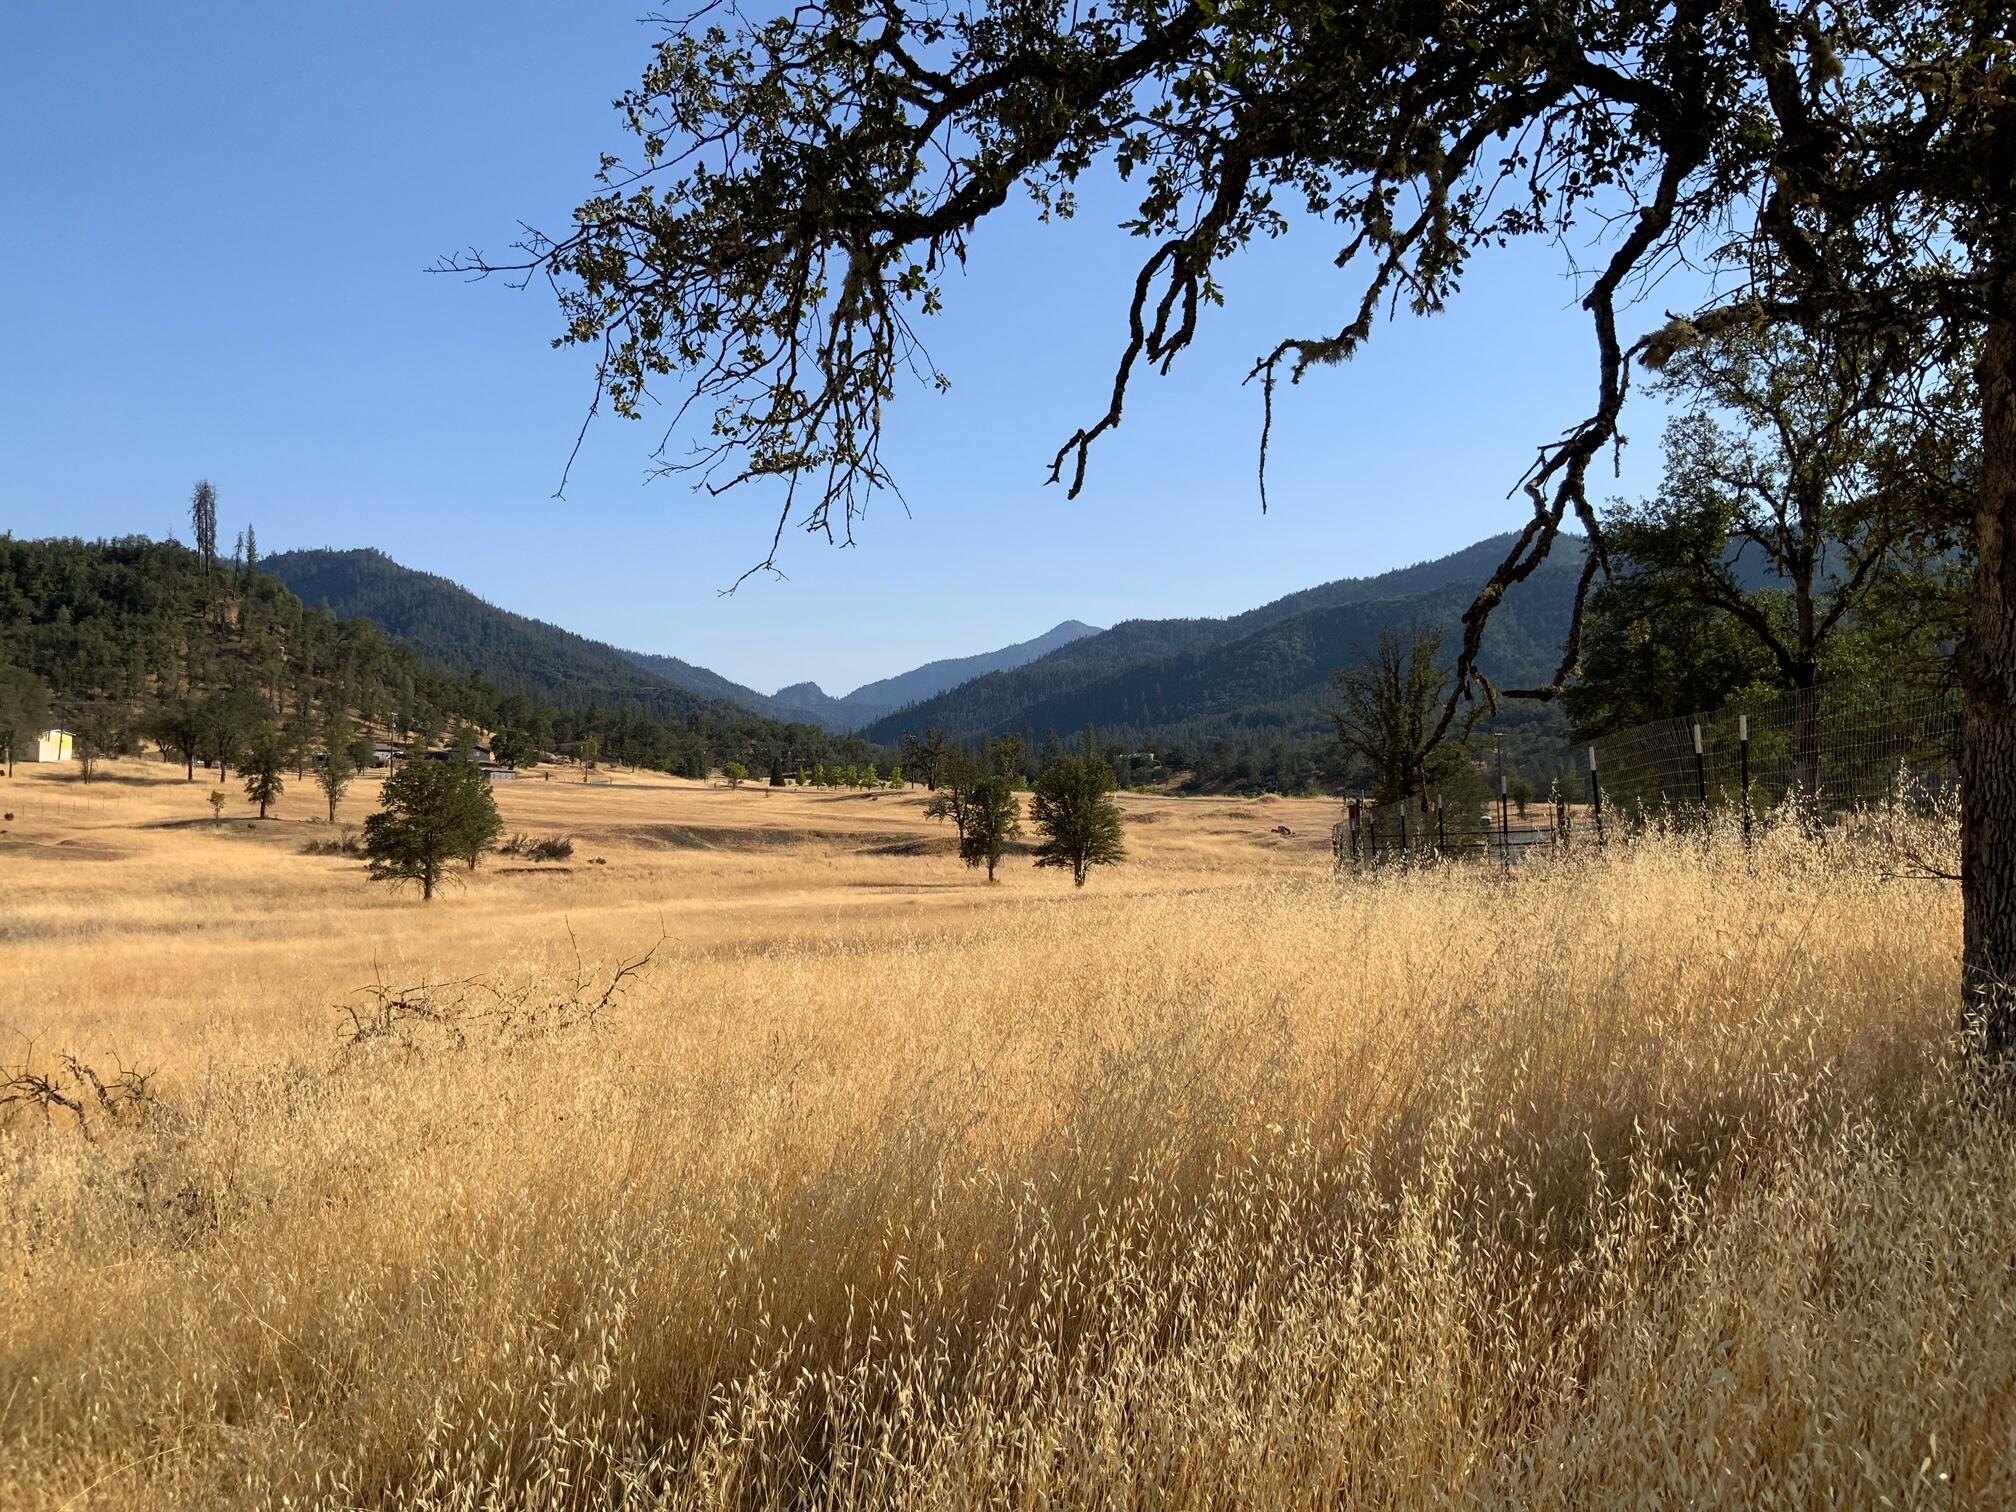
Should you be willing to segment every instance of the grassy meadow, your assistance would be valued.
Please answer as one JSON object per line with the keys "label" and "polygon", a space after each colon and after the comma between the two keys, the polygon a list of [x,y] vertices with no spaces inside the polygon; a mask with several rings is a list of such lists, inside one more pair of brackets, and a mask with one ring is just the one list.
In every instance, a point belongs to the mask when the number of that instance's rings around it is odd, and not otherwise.
{"label": "grassy meadow", "polygon": [[[1123,797],[1133,857],[1082,890],[1011,855],[997,887],[960,865],[918,796],[736,790],[623,773],[612,787],[530,779],[499,791],[507,830],[575,837],[563,866],[491,861],[429,905],[367,885],[356,859],[303,852],[334,833],[307,783],[255,825],[234,782],[225,825],[175,769],[119,762],[89,785],[33,768],[4,783],[1,1027],[9,1069],[149,1070],[149,1096],[72,1116],[16,1104],[0,1138],[0,1507],[682,1507],[1998,1506],[2016,1499],[2016,1116],[1953,1063],[1958,892],[1906,876],[1875,846],[1651,842],[1528,865],[1332,878],[1327,803]],[[354,822],[376,802],[369,777],[345,801]]]}

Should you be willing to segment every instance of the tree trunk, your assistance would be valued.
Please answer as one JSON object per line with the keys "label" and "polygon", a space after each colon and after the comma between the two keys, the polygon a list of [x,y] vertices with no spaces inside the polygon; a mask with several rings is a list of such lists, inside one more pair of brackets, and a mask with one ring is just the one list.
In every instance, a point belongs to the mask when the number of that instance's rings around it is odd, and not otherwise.
{"label": "tree trunk", "polygon": [[1971,619],[1961,660],[1966,702],[1962,764],[1963,1015],[1988,1055],[2002,1057],[2016,1050],[2016,324],[2003,320],[1990,324],[1980,368],[1982,419],[1981,475],[1975,522],[1977,555]]}

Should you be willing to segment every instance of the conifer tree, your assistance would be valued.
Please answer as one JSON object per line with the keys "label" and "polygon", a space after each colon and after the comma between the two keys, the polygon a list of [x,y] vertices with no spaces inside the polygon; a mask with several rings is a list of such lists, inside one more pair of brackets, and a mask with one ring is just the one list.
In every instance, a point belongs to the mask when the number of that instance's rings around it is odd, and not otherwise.
{"label": "conifer tree", "polygon": [[365,820],[364,845],[372,879],[399,885],[417,881],[424,901],[431,900],[449,861],[460,859],[472,867],[501,831],[501,821],[486,779],[476,768],[460,762],[419,760],[406,763],[385,783],[380,810]]}
{"label": "conifer tree", "polygon": [[214,574],[217,558],[217,499],[215,487],[206,478],[196,481],[192,494],[190,514],[196,549],[203,564],[206,575]]}
{"label": "conifer tree", "polygon": [[242,773],[248,802],[257,804],[259,819],[269,818],[269,807],[284,794],[285,771],[290,759],[290,751],[284,733],[269,724],[252,732],[246,744]]}

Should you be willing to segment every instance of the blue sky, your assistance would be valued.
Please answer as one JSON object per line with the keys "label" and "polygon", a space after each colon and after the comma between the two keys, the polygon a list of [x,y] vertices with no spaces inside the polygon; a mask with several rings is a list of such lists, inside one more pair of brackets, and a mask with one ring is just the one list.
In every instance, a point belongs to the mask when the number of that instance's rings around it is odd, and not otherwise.
{"label": "blue sky", "polygon": [[[558,323],[549,295],[426,274],[435,258],[471,244],[504,252],[520,220],[557,227],[588,190],[597,152],[626,145],[608,102],[640,73],[653,36],[634,5],[577,0],[292,5],[17,1],[0,24],[0,107],[9,231],[0,242],[0,528],[24,535],[183,532],[191,480],[213,479],[227,536],[249,520],[263,548],[373,545],[509,607],[621,645],[678,655],[765,690],[807,677],[836,692],[923,661],[1028,638],[1060,620],[1233,613],[1302,587],[1437,556],[1518,521],[1507,493],[1537,445],[1586,412],[1593,388],[1592,340],[1559,251],[1535,244],[1480,262],[1450,313],[1387,325],[1353,364],[1315,374],[1279,405],[1267,517],[1254,489],[1259,397],[1240,383],[1255,353],[1283,335],[1334,329],[1353,295],[1323,231],[1260,247],[1230,271],[1229,298],[1171,378],[1142,380],[1076,502],[1042,480],[1056,443],[1103,407],[1140,245],[1112,229],[1123,200],[1095,187],[1078,222],[1046,227],[1015,204],[984,228],[927,339],[953,390],[901,394],[886,448],[911,507],[883,498],[845,551],[787,536],[784,582],[759,578],[720,596],[768,543],[770,499],[711,500],[676,481],[644,481],[655,429],[608,419],[593,427],[564,502],[551,497],[590,393],[587,358],[548,348]],[[1615,492],[1641,493],[1657,479],[1657,413],[1639,409]]]}

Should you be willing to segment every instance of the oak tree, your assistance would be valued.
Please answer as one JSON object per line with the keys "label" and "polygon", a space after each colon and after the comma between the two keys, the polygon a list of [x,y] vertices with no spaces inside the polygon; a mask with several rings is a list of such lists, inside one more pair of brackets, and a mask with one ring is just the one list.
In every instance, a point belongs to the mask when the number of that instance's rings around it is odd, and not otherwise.
{"label": "oak tree", "polygon": [[339,803],[357,771],[357,736],[355,726],[346,712],[339,709],[330,715],[323,728],[321,761],[316,773],[316,781],[326,800],[329,820],[332,824],[336,821]]}
{"label": "oak tree", "polygon": [[51,706],[48,690],[41,680],[25,668],[0,666],[0,750],[4,750],[7,774],[12,777],[17,754],[20,748],[48,727]]}
{"label": "oak tree", "polygon": [[960,855],[970,867],[985,866],[989,883],[994,882],[996,869],[1010,841],[1018,837],[1021,831],[1021,808],[1010,778],[989,774],[973,781],[966,794],[964,822],[960,840]]}
{"label": "oak tree", "polygon": [[[910,373],[946,385],[917,336],[982,222],[1020,192],[1053,218],[1072,214],[1081,177],[1108,168],[1138,187],[1127,228],[1144,242],[1107,398],[1052,454],[1049,476],[1079,493],[1096,443],[1120,424],[1137,373],[1170,368],[1224,294],[1218,268],[1257,237],[1327,233],[1348,287],[1343,315],[1256,352],[1262,496],[1273,409],[1282,385],[1359,353],[1383,310],[1435,313],[1455,297],[1473,260],[1526,237],[1574,248],[1593,361],[1587,411],[1539,446],[1519,486],[1526,519],[1465,615],[1441,732],[1483,685],[1476,661],[1493,610],[1576,523],[1590,542],[1577,605],[1609,560],[1588,477],[1621,434],[1635,357],[1657,367],[1695,342],[1749,329],[1822,331],[1863,342],[1894,389],[1960,361],[1976,362],[1979,471],[1966,525],[1976,567],[1959,666],[1967,699],[1963,770],[1963,1014],[1996,1053],[2015,1049],[2016,869],[2016,195],[2016,12],[1994,0],[1383,0],[1315,7],[1298,0],[1115,0],[1110,4],[824,0],[755,15],[709,7],[668,34],[620,105],[639,156],[604,156],[599,187],[558,235],[530,234],[518,259],[451,258],[446,267],[547,276],[562,300],[562,339],[598,352],[596,406],[641,417],[662,380],[678,381],[673,413],[697,418],[695,451],[665,463],[721,490],[779,482],[768,567],[789,524],[845,539],[869,494],[892,484],[882,445],[889,398]],[[1689,265],[1698,298],[1635,332],[1622,320],[1633,298]],[[1525,694],[1555,697],[1577,662],[1579,613],[1553,678]]]}
{"label": "oak tree", "polygon": [[1116,782],[1110,763],[1094,758],[1064,757],[1048,766],[1034,786],[1030,816],[1044,836],[1036,851],[1036,867],[1070,867],[1076,887],[1083,887],[1093,865],[1117,863],[1125,858],[1122,817],[1112,794]]}

